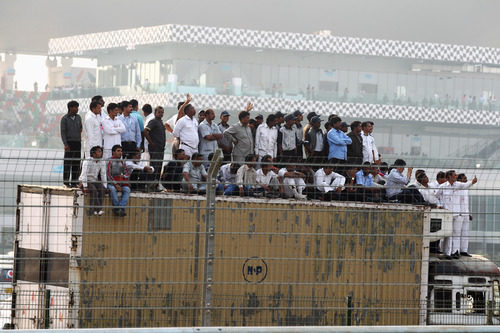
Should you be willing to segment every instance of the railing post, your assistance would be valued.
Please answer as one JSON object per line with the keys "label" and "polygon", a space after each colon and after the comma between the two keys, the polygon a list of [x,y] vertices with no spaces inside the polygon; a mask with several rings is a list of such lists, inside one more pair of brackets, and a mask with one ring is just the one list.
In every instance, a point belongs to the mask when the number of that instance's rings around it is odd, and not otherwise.
{"label": "railing post", "polygon": [[202,326],[210,326],[211,320],[212,296],[214,249],[215,227],[216,178],[218,172],[223,159],[223,153],[219,148],[215,153],[209,166],[207,181],[206,200],[205,231],[204,274],[202,300]]}

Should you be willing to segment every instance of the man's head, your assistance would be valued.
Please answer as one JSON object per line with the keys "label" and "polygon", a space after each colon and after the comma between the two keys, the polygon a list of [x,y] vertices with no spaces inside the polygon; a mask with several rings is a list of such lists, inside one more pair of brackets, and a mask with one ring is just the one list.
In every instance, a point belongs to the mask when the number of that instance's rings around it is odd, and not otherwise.
{"label": "man's head", "polygon": [[287,128],[291,128],[291,127],[295,122],[296,119],[294,115],[292,114],[290,114],[285,116],[285,127]]}
{"label": "man's head", "polygon": [[362,131],[366,134],[370,134],[373,130],[374,123],[370,121],[366,121],[361,124]]}
{"label": "man's head", "polygon": [[132,99],[131,101],[130,99],[130,105],[131,103],[132,110],[137,111],[138,111],[138,101],[136,99]]}
{"label": "man's head", "polygon": [[303,119],[303,112],[299,111],[301,110],[296,110],[293,114],[296,118],[296,123],[300,123]]}
{"label": "man's head", "polygon": [[140,151],[133,151],[128,154],[127,159],[132,160],[133,160],[137,161],[141,159],[141,155]]}
{"label": "man's head", "polygon": [[230,116],[229,112],[225,111],[223,111],[220,116],[220,119],[223,124],[227,124],[228,121]]}
{"label": "man's head", "polygon": [[345,133],[347,133],[349,125],[348,127],[348,124],[346,122],[342,122],[340,128],[341,131]]}
{"label": "man's head", "polygon": [[243,126],[244,126],[248,125],[250,118],[250,113],[246,111],[241,111],[238,115],[239,120]]}
{"label": "man's head", "polygon": [[336,130],[340,130],[341,125],[342,123],[341,118],[337,117],[333,117],[330,119],[330,123],[332,127]]}
{"label": "man's head", "polygon": [[142,110],[144,114],[145,117],[146,115],[146,117],[152,113],[153,112],[152,107],[150,104],[144,104],[142,108]]}
{"label": "man's head", "polygon": [[450,170],[446,172],[446,178],[449,183],[452,184],[457,180],[457,175],[455,171],[456,170]]}
{"label": "man's head", "polygon": [[386,174],[387,174],[389,170],[387,162],[382,162],[380,165],[379,170],[380,168],[380,171]]}
{"label": "man's head", "polygon": [[205,112],[205,118],[207,121],[207,122],[211,123],[215,118],[215,112],[211,109],[207,109]]}
{"label": "man's head", "polygon": [[312,127],[317,128],[317,129],[320,128],[321,124],[321,118],[318,116],[316,116],[312,118],[310,122]]}
{"label": "man's head", "polygon": [[366,176],[371,173],[372,167],[370,162],[367,161],[363,163],[362,168],[363,174]]}
{"label": "man's head", "polygon": [[196,113],[194,106],[192,104],[188,104],[184,109],[184,112],[188,117],[193,118],[193,117]]}
{"label": "man's head", "polygon": [[103,154],[102,147],[99,146],[95,146],[91,148],[90,153],[91,157],[95,159],[98,159],[102,158],[102,152]]}
{"label": "man's head", "polygon": [[266,119],[266,123],[269,128],[273,128],[271,127],[275,126],[276,122],[276,116],[273,114],[269,114],[271,115],[268,115]]}
{"label": "man's head", "polygon": [[398,159],[394,162],[393,167],[395,167],[398,171],[398,172],[402,173],[403,172],[406,165],[406,162],[402,159]]}
{"label": "man's head", "polygon": [[415,179],[416,177],[417,182],[427,187],[429,180],[424,170],[418,169],[415,174]]}
{"label": "man's head", "polygon": [[123,111],[123,115],[128,116],[129,116],[132,110],[132,106],[130,102],[128,101],[123,101],[122,100],[121,105]]}
{"label": "man's head", "polygon": [[121,145],[114,145],[112,148],[112,158],[116,159],[120,159],[121,158],[123,153]]}
{"label": "man's head", "polygon": [[178,102],[177,109],[177,110],[181,109],[179,108],[185,103],[182,101],[180,102]]}
{"label": "man's head", "polygon": [[184,150],[182,149],[178,149],[173,153],[174,160],[186,160],[186,156]]}
{"label": "man's head", "polygon": [[236,174],[239,168],[240,168],[240,164],[233,162],[230,165],[230,173],[232,174]]}
{"label": "man's head", "polygon": [[104,107],[105,103],[102,96],[101,95],[97,95],[93,97],[92,96],[91,102],[94,102],[95,101],[99,103],[100,105],[101,103],[101,107]]}
{"label": "man's head", "polygon": [[353,121],[350,126],[351,130],[355,135],[359,135],[361,131],[361,122],[359,121]]}
{"label": "man's head", "polygon": [[92,113],[97,114],[95,115],[101,114],[101,110],[102,106],[96,101],[94,101],[90,103],[90,107],[89,107]]}
{"label": "man's head", "polygon": [[76,101],[73,100],[67,103],[68,113],[72,116],[76,115],[78,113],[79,103]]}
{"label": "man's head", "polygon": [[191,159],[193,166],[198,167],[202,164],[203,158],[203,156],[199,153],[193,153],[191,157]]}
{"label": "man's head", "polygon": [[111,119],[114,119],[118,114],[120,109],[118,105],[119,104],[113,103],[109,103],[107,107],[108,114]]}
{"label": "man's head", "polygon": [[256,120],[254,119],[250,119],[248,125],[252,130],[256,128],[257,124]]}
{"label": "man's head", "polygon": [[164,108],[161,106],[157,106],[155,109],[154,114],[156,119],[162,119],[162,118],[164,114]]}
{"label": "man's head", "polygon": [[256,123],[256,127],[257,127],[261,124],[263,123],[263,119],[264,119],[263,115],[260,114],[255,117]]}
{"label": "man's head", "polygon": [[198,122],[200,123],[204,121],[206,117],[206,112],[205,110],[201,110],[200,112],[199,110],[198,117]]}
{"label": "man's head", "polygon": [[346,171],[346,175],[352,178],[354,178],[356,173],[358,170],[356,166],[347,166]]}
{"label": "man's head", "polygon": [[249,154],[245,157],[245,161],[247,165],[249,168],[253,168],[255,167],[255,163],[257,160],[257,156],[254,154]]}
{"label": "man's head", "polygon": [[314,112],[310,112],[309,114],[308,112],[307,118],[310,123],[312,119],[313,118],[317,116],[318,115]]}
{"label": "man's head", "polygon": [[333,171],[334,170],[334,166],[330,164],[328,164],[323,167],[323,170],[326,175],[330,175]]}
{"label": "man's head", "polygon": [[278,124],[282,124],[284,122],[284,118],[285,116],[281,111],[277,111],[275,115],[276,115],[276,123]]}
{"label": "man's head", "polygon": [[447,181],[446,173],[442,171],[439,171],[436,176],[436,181],[439,183],[437,184],[442,184]]}
{"label": "man's head", "polygon": [[465,174],[463,173],[461,173],[457,175],[457,181],[459,182],[466,183],[468,180]]}
{"label": "man's head", "polygon": [[273,162],[272,156],[268,155],[265,155],[261,160],[261,168],[263,172],[267,174],[267,173],[272,167],[272,160]]}

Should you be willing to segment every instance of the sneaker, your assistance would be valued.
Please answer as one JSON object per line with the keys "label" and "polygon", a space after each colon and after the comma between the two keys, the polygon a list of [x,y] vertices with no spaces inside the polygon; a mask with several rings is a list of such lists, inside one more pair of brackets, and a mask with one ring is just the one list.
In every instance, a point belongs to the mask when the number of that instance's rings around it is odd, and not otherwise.
{"label": "sneaker", "polygon": [[97,214],[98,216],[102,216],[104,213],[104,211],[102,210],[98,211]]}
{"label": "sneaker", "polygon": [[297,192],[295,192],[294,195],[295,198],[300,200],[304,200],[307,199],[307,196],[303,194],[301,194]]}
{"label": "sneaker", "polygon": [[127,215],[125,211],[125,209],[121,208],[123,209],[119,209],[120,216],[123,217]]}
{"label": "sneaker", "polygon": [[471,255],[466,252],[460,252],[460,256],[473,257]]}
{"label": "sneaker", "polygon": [[99,212],[95,211],[92,213],[96,216],[99,214],[97,213]]}
{"label": "sneaker", "polygon": [[121,210],[117,208],[114,208],[112,209],[113,215],[117,216],[121,216]]}

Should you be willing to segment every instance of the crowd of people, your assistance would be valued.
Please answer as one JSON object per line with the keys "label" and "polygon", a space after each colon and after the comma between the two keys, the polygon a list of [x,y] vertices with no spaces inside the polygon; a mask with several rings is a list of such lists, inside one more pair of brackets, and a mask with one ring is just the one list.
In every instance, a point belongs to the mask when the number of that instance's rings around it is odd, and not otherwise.
{"label": "crowd of people", "polygon": [[[125,208],[131,191],[154,192],[162,191],[204,195],[207,187],[207,171],[217,149],[221,149],[225,158],[217,177],[217,195],[280,198],[303,200],[382,202],[403,203],[446,208],[453,213],[453,237],[445,239],[441,244],[445,257],[450,259],[467,254],[468,214],[468,188],[477,182],[476,178],[469,182],[464,174],[457,175],[455,171],[439,172],[435,182],[430,182],[424,170],[416,170],[414,183],[410,184],[413,171],[401,158],[389,165],[380,157],[373,135],[374,123],[370,121],[354,121],[348,124],[334,113],[324,120],[314,112],[307,114],[305,124],[303,114],[299,109],[287,115],[279,111],[267,115],[266,120],[260,113],[251,118],[253,105],[248,103],[245,110],[240,112],[236,123],[229,124],[230,114],[226,111],[219,113],[220,123],[215,122],[216,115],[213,109],[202,110],[196,113],[190,94],[186,94],[186,100],[178,103],[178,112],[164,122],[164,108],[158,105],[154,110],[148,103],[142,106],[143,117],[139,112],[138,100],[110,103],[106,106],[107,116],[102,111],[105,103],[101,95],[93,97],[84,120],[78,115],[79,105],[75,100],[68,103],[68,112],[61,120],[61,135],[64,146],[64,184],[69,187],[81,187],[84,192],[89,194],[93,215],[103,215],[102,205],[104,193],[109,192],[115,216],[126,216]],[[173,159],[164,164],[167,131],[172,133],[175,138],[171,148]],[[83,131],[85,135],[83,142],[85,158],[80,169]]]}

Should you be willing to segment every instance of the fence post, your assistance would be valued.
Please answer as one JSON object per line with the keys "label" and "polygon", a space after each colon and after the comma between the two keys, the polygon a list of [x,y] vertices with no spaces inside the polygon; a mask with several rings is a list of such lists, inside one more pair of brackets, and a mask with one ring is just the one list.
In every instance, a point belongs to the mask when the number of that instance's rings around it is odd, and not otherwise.
{"label": "fence post", "polygon": [[209,167],[207,180],[206,199],[205,229],[204,274],[202,300],[202,326],[210,326],[211,319],[213,271],[214,251],[215,223],[216,182],[216,177],[223,159],[223,153],[219,148],[215,153]]}
{"label": "fence post", "polygon": [[352,318],[351,320],[352,314],[352,296],[348,296],[347,299],[347,322],[346,320],[347,326],[351,326],[352,324]]}

